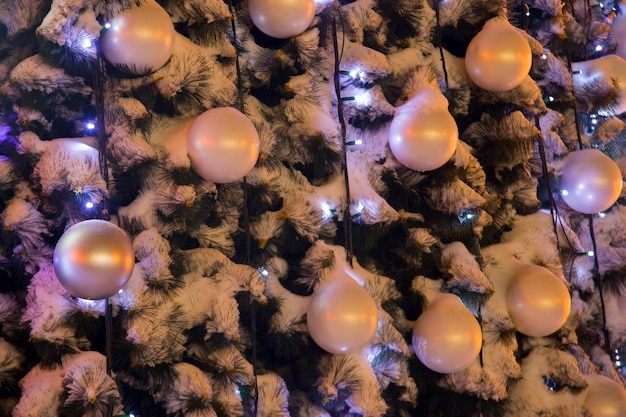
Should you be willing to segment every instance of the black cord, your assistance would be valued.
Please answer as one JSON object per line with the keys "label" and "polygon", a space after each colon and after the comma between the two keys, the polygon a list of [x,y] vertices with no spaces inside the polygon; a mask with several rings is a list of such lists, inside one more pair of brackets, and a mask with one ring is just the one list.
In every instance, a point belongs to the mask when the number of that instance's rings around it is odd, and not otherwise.
{"label": "black cord", "polygon": [[556,238],[557,248],[559,247],[559,240],[557,230],[557,223],[555,219],[556,205],[553,194],[549,172],[547,165],[547,159],[546,155],[544,142],[540,124],[540,115],[535,114],[535,125],[539,132],[537,136],[537,140],[540,157],[541,161],[542,171],[545,183],[550,204],[550,211],[552,219],[554,233]]}
{"label": "black cord", "polygon": [[439,52],[440,54],[440,59],[442,64],[442,68],[444,76],[445,86],[446,93],[449,89],[448,73],[447,72],[444,54],[442,43],[442,29],[440,23],[440,0],[434,0],[434,4],[436,20],[437,31]]}
{"label": "black cord", "polygon": [[[96,44],[96,59],[93,66],[92,79],[95,98],[96,124],[96,138],[99,158],[98,159],[100,173],[103,179],[107,193],[109,189],[109,180],[107,150],[107,133],[106,131],[104,81],[106,72],[104,58],[98,41]],[[105,298],[105,347],[106,371],[108,376],[112,377],[113,373],[112,368],[112,343],[113,321],[113,307],[110,298]],[[110,220],[109,203],[108,196],[104,195],[102,201],[102,206],[101,215],[104,220]],[[113,417],[113,404],[111,399],[106,408],[106,413],[107,417]]]}
{"label": "black cord", "polygon": [[[341,129],[341,145],[343,161],[342,162],[342,168],[344,175],[344,183],[346,198],[346,203],[343,214],[344,230],[344,245],[346,252],[346,258],[350,266],[352,266],[353,249],[352,230],[352,218],[350,212],[350,207],[351,199],[350,195],[349,176],[347,168],[347,153],[346,134],[347,130],[343,110],[343,103],[341,95],[340,75],[341,77],[340,64],[341,59],[338,44],[337,23],[336,21],[337,15],[342,22],[340,7],[336,2],[335,7],[335,13],[331,18],[334,55],[334,86],[337,99],[337,111]],[[344,41],[345,39],[345,30],[344,33]]]}
{"label": "black cord", "polygon": [[[95,60],[92,76],[93,86],[95,97],[96,125],[96,136],[99,158],[99,169],[107,190],[109,189],[109,179],[107,153],[107,139],[105,115],[105,104],[104,91],[105,69],[104,58],[99,43],[96,43],[96,62]],[[109,215],[108,196],[104,195],[102,202],[102,218],[108,221]]]}
{"label": "black cord", "polygon": [[[237,86],[237,105],[240,112],[245,114],[244,98],[242,84],[242,75],[239,54],[235,17],[236,15],[232,0],[228,0],[230,15],[232,35],[236,53],[235,58],[235,62]],[[258,389],[257,337],[257,328],[256,305],[251,299],[251,309],[252,353],[252,364],[254,380],[254,406],[253,417],[258,415],[259,394]],[[245,254],[246,264],[251,266],[251,242],[250,219],[248,204],[248,199],[249,193],[247,180],[245,176],[242,183],[243,195],[243,224],[245,235]]]}
{"label": "black cord", "polygon": [[[572,82],[572,99],[571,101],[574,114],[574,119],[577,138],[578,148],[579,150],[583,149],[582,137],[580,123],[577,106],[577,99],[575,93],[575,88]],[[567,68],[573,78],[577,74],[572,71],[572,63],[571,52],[568,46],[566,49],[566,56]]]}
{"label": "black cord", "polygon": [[610,335],[607,328],[606,311],[606,305],[605,303],[602,285],[602,279],[599,270],[599,262],[593,220],[593,215],[589,214],[587,217],[589,222],[589,228],[593,252],[594,250],[594,265],[592,270],[593,280],[597,290],[598,290],[601,307],[602,329],[606,348],[613,362],[614,360],[614,353],[611,347]]}

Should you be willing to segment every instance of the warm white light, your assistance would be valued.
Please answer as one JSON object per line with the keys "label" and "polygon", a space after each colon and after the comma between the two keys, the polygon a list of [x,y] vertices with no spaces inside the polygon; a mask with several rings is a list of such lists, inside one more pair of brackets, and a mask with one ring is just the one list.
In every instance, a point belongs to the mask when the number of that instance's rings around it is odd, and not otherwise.
{"label": "warm white light", "polygon": [[257,269],[261,277],[265,278],[269,277],[270,274],[269,273],[264,267],[260,267]]}
{"label": "warm white light", "polygon": [[355,96],[355,100],[358,105],[363,105],[365,106],[370,104],[371,102],[371,98],[369,94],[367,93],[362,93]]}
{"label": "warm white light", "polygon": [[332,210],[328,202],[322,202],[320,205],[320,207],[323,213],[324,218],[328,218],[332,216]]}

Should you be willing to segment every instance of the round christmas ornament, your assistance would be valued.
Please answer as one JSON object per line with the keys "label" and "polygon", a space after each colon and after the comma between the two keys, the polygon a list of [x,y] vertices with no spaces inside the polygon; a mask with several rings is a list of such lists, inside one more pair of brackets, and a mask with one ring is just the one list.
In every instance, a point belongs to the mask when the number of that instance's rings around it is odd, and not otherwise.
{"label": "round christmas ornament", "polygon": [[188,152],[194,171],[203,178],[214,183],[231,183],[240,180],[249,173],[256,163],[260,152],[260,141],[257,130],[251,120],[237,109],[230,107],[210,109],[201,114],[191,123],[187,138]]}
{"label": "round christmas ornament", "polygon": [[517,331],[528,336],[539,337],[550,335],[563,326],[569,316],[571,305],[571,298],[568,290],[564,282],[547,269],[536,265],[528,264],[519,267],[513,277],[506,291],[506,302],[509,313]]}
{"label": "round christmas ornament", "polygon": [[63,287],[71,294],[79,298],[94,300],[104,299],[112,296],[118,292],[129,280],[134,267],[134,250],[129,237],[122,229],[108,221],[93,219],[78,223],[66,230],[57,243],[53,256],[53,263],[56,276]]}
{"label": "round christmas ornament", "polygon": [[528,41],[503,17],[496,17],[487,21],[480,32],[471,40],[466,50],[465,63],[466,70],[471,80],[482,89],[493,92],[502,92],[509,91],[520,85],[529,73],[532,63],[532,53]]}
{"label": "round christmas ornament", "polygon": [[284,39],[299,35],[309,27],[315,16],[315,0],[249,0],[249,14],[256,27],[262,32],[271,37],[280,39]]}
{"label": "round christmas ornament", "polygon": [[347,266],[338,268],[333,273],[329,283],[313,293],[307,312],[307,326],[310,334],[315,343],[327,352],[335,354],[347,354],[355,352],[369,344],[376,332],[378,324],[378,312],[376,303],[368,292],[352,278],[354,271]]}
{"label": "round christmas ornament", "polygon": [[614,161],[597,149],[584,149],[571,153],[566,157],[560,178],[561,195],[566,204],[580,213],[591,214],[600,212],[608,209],[615,204],[621,193],[623,181],[621,171]]}
{"label": "round christmas ornament", "polygon": [[408,101],[398,109],[391,123],[389,131],[389,144],[391,152],[400,163],[410,169],[417,171],[430,171],[439,168],[449,161],[455,152],[458,141],[458,128],[454,119],[447,109],[447,99],[440,93],[431,89],[423,89],[429,91],[425,92],[419,91]]}
{"label": "round christmas ornament", "polygon": [[583,405],[590,413],[592,417],[621,417],[626,416],[626,392],[624,388],[612,380],[602,375],[586,375],[585,378],[588,384],[588,386],[582,395],[584,399]]}
{"label": "round christmas ornament", "polygon": [[606,55],[596,59],[585,61],[572,63],[572,67],[573,75],[572,79],[575,90],[583,91],[588,88],[598,88],[597,85],[604,86],[604,88],[614,88],[616,91],[615,98],[607,105],[597,108],[597,113],[603,116],[615,116],[626,112],[626,60],[617,55]]}
{"label": "round christmas ornament", "polygon": [[171,57],[174,45],[175,31],[171,18],[157,3],[153,3],[125,10],[116,16],[106,25],[106,29],[100,38],[100,44],[103,55],[108,62],[123,71],[135,75],[144,75],[155,71],[163,66]]}
{"label": "round christmas ornament", "polygon": [[620,8],[612,21],[612,34],[617,46],[615,53],[617,55],[623,59],[626,59],[626,3],[622,2],[619,2],[615,5]]}
{"label": "round christmas ornament", "polygon": [[476,359],[480,352],[482,344],[482,335],[481,328],[477,320],[463,304],[457,295],[447,293],[443,293],[430,303],[414,323],[412,337],[412,346],[418,358],[425,366],[434,371],[445,374],[455,373],[463,370],[470,366]]}

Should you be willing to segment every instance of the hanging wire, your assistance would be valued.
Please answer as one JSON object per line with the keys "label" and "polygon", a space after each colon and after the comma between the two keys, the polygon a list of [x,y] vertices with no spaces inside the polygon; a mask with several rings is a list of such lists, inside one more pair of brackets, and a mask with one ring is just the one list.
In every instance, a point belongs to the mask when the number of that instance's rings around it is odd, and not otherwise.
{"label": "hanging wire", "polygon": [[601,306],[602,328],[604,338],[605,346],[613,362],[614,362],[614,352],[611,346],[610,334],[607,327],[606,308],[602,286],[602,279],[599,270],[599,263],[597,245],[594,230],[593,215],[589,214],[587,217],[589,222],[589,228],[593,252],[594,250],[594,265],[592,271],[593,280],[599,293],[599,297]]}
{"label": "hanging wire", "polygon": [[346,259],[351,267],[353,263],[352,219],[350,209],[351,198],[350,193],[349,176],[347,166],[347,145],[346,141],[347,131],[343,108],[343,101],[341,95],[341,89],[340,78],[342,73],[340,70],[340,64],[343,53],[343,46],[345,42],[345,30],[342,30],[342,43],[340,52],[338,36],[337,19],[338,17],[343,25],[343,18],[341,14],[339,2],[335,2],[334,7],[334,13],[331,19],[332,36],[334,55],[334,76],[333,78],[335,91],[337,99],[337,110],[341,131],[342,169],[344,176],[344,184],[346,199],[346,203],[343,214],[344,232],[344,247],[346,251]]}
{"label": "hanging wire", "polygon": [[[106,72],[104,58],[99,42],[96,42],[96,59],[93,65],[92,74],[93,89],[95,94],[96,128],[96,137],[98,149],[99,161],[99,170],[108,193],[109,187],[108,162],[107,155],[107,139],[105,113],[105,86]],[[112,378],[112,344],[113,322],[113,308],[110,297],[105,298],[105,347],[106,371],[108,376]],[[105,195],[102,200],[102,207],[101,214],[104,220],[110,220],[108,195]],[[111,399],[107,405],[107,417],[113,417],[113,404]]]}
{"label": "hanging wire", "polygon": [[[599,295],[602,319],[602,330],[606,349],[612,360],[613,360],[614,353],[611,347],[610,336],[607,326],[606,313],[606,307],[602,285],[602,280],[599,270],[599,262],[597,246],[593,222],[593,215],[587,215],[589,223],[589,231],[591,239],[594,260],[594,264],[592,272],[592,278]],[[584,149],[581,130],[581,125],[578,114],[577,101],[574,89],[572,87],[572,99],[571,103],[574,114],[574,120],[577,138],[578,150]],[[569,45],[565,50],[567,66],[568,70],[573,77],[580,73],[572,70],[572,59]],[[589,11],[590,5],[589,1],[585,0],[586,9],[584,18],[586,27],[590,24],[590,15]],[[571,16],[575,16],[574,6],[573,2],[570,2]],[[572,246],[568,239],[568,245]]]}
{"label": "hanging wire", "polygon": [[[232,0],[228,0],[230,16],[231,28],[235,50],[235,61],[237,92],[237,102],[238,110],[245,115],[245,110],[241,67],[240,62],[240,52],[238,43],[235,17],[236,17],[235,9]],[[258,415],[259,396],[258,387],[257,329],[256,305],[251,299],[251,308],[250,312],[251,316],[252,348],[252,363],[254,382],[254,404],[253,417]],[[247,179],[244,175],[242,183],[243,195],[243,224],[245,235],[245,256],[246,264],[251,266],[251,241],[250,218],[248,204],[249,191],[248,186]]]}
{"label": "hanging wire", "polygon": [[553,194],[549,172],[547,164],[547,160],[543,135],[541,131],[540,120],[541,114],[535,114],[535,125],[539,133],[537,136],[538,149],[540,155],[542,171],[546,187],[550,205],[550,212],[552,220],[554,233],[556,238],[557,248],[559,247],[559,239],[557,231],[557,221],[555,216],[557,215],[557,209]]}
{"label": "hanging wire", "polygon": [[448,76],[445,59],[443,47],[442,42],[442,28],[440,24],[440,2],[443,0],[434,0],[434,7],[435,11],[437,32],[438,40],[438,47],[440,55],[440,59],[442,64],[443,76],[444,74],[445,89],[446,93],[449,89],[449,85]]}

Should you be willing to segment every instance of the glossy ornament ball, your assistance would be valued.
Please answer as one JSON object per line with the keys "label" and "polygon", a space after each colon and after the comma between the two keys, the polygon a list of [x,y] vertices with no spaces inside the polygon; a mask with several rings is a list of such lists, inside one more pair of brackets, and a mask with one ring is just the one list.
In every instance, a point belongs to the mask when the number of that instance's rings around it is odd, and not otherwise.
{"label": "glossy ornament ball", "polygon": [[584,400],[583,405],[590,413],[592,417],[622,417],[626,416],[626,392],[623,387],[607,377],[600,375],[586,375],[585,378],[588,384],[587,388],[583,393]]}
{"label": "glossy ornament ball", "polygon": [[547,269],[536,265],[523,265],[518,268],[506,291],[506,304],[512,320],[518,332],[533,337],[542,337],[552,334],[563,326],[569,316],[571,305],[571,298],[568,290],[563,281]]}
{"label": "glossy ornament ball", "polygon": [[237,109],[229,107],[208,110],[197,117],[190,126],[187,139],[188,151],[193,170],[204,179],[217,183],[231,183],[240,180],[249,173],[256,163],[260,152],[260,141],[257,130],[251,120]]}
{"label": "glossy ornament ball", "polygon": [[598,213],[608,209],[615,204],[621,194],[623,181],[621,171],[614,161],[597,149],[585,149],[570,153],[565,160],[560,179],[561,196],[567,205],[578,212],[588,214]]}
{"label": "glossy ornament ball", "polygon": [[313,294],[307,312],[307,326],[310,334],[315,343],[327,352],[335,354],[348,354],[358,351],[370,343],[376,332],[378,324],[378,312],[376,303],[369,293],[353,280],[341,267],[337,273],[342,274]]}
{"label": "glossy ornament ball", "polygon": [[151,5],[145,5],[125,10],[120,13],[109,22],[105,31],[100,38],[100,44],[103,55],[108,62],[123,71],[135,75],[143,75],[154,72],[163,66],[170,58],[174,49],[175,29],[170,17],[157,3]]}
{"label": "glossy ornament ball", "polygon": [[[447,109],[442,107],[439,100],[436,108],[428,108],[426,103],[421,103],[422,94],[415,96],[415,101],[409,102],[399,108],[391,123],[389,131],[389,144],[391,152],[398,161],[407,168],[417,171],[431,171],[441,167],[454,155],[458,141],[458,128],[454,119]],[[436,94],[445,100],[444,96],[437,92]]]}
{"label": "glossy ornament ball", "polygon": [[419,359],[425,366],[434,371],[445,374],[455,373],[463,370],[470,366],[476,359],[480,352],[482,344],[482,334],[480,324],[455,294],[442,293],[426,308],[414,323],[412,337],[412,343],[413,349]]}
{"label": "glossy ornament ball", "polygon": [[315,16],[315,0],[249,0],[249,14],[256,27],[262,32],[271,37],[280,39],[284,39],[299,35],[309,27]]}
{"label": "glossy ornament ball", "polygon": [[613,37],[617,45],[616,49],[615,54],[622,58],[626,60],[626,4],[623,2],[618,2],[620,10],[613,19],[611,28]]}
{"label": "glossy ornament ball", "polygon": [[80,222],[66,230],[59,240],[54,250],[53,259],[54,270],[61,285],[71,294],[79,298],[94,300],[104,299],[115,295],[129,280],[133,270],[135,260],[133,247],[129,237],[121,228],[107,221],[94,219]]}
{"label": "glossy ornament ball", "polygon": [[614,54],[610,54],[591,60],[576,62],[572,63],[572,71],[576,76],[572,78],[575,93],[581,93],[593,88],[610,88],[614,90],[613,96],[609,102],[596,104],[596,113],[602,116],[616,116],[626,113],[626,59]]}
{"label": "glossy ornament ball", "polygon": [[469,77],[476,85],[485,90],[493,92],[503,92],[511,90],[521,84],[529,73],[532,63],[532,52],[528,42],[505,18],[497,17],[489,20],[485,23],[482,29],[470,42],[467,49],[465,59],[465,66]]}

